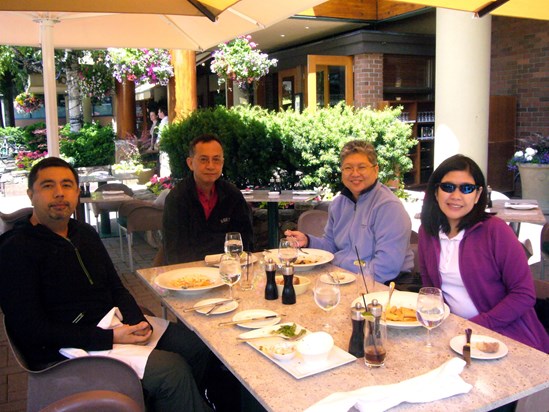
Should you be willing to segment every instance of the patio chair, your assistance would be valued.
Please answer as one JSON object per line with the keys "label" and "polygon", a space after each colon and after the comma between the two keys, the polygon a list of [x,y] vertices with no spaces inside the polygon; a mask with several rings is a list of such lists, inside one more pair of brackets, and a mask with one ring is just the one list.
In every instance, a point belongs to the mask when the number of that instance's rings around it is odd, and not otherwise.
{"label": "patio chair", "polygon": [[[44,369],[38,370],[31,368],[11,336],[6,325],[4,317],[4,327],[8,343],[18,363],[28,374],[27,403],[27,411],[39,411],[60,400],[79,393],[93,391],[108,391],[120,393],[132,399],[139,409],[126,409],[130,411],[145,411],[145,405],[142,387],[138,376],[130,366],[114,358],[98,356],[88,356],[65,360]],[[77,410],[110,410],[97,407]],[[64,409],[51,409],[59,411]]]}
{"label": "patio chair", "polygon": [[549,223],[546,223],[543,227],[541,232],[540,241],[540,262],[541,266],[540,271],[540,280],[545,280],[545,274],[546,266],[549,265]]}
{"label": "patio chair", "polygon": [[0,234],[1,234],[11,229],[15,223],[20,219],[27,217],[33,213],[33,207],[26,207],[8,214],[0,212]]}
{"label": "patio chair", "polygon": [[296,229],[304,233],[313,235],[318,237],[323,236],[325,227],[328,219],[328,212],[323,210],[313,209],[304,212],[299,216]]}
{"label": "patio chair", "polygon": [[124,394],[107,390],[96,390],[77,393],[58,400],[42,409],[40,412],[75,412],[90,411],[113,412],[138,412],[142,411],[138,403]]}
{"label": "patio chair", "polygon": [[[102,202],[92,203],[92,209],[97,220],[97,226],[98,232],[100,227],[99,220],[99,215],[103,213],[118,212],[119,209],[123,201],[115,202],[109,201],[111,202]],[[134,197],[134,191],[126,185],[121,183],[106,183],[98,187],[94,192],[117,191],[123,191],[125,194]]]}
{"label": "patio chair", "polygon": [[153,203],[140,200],[133,200],[122,204],[118,212],[119,216],[117,220],[119,229],[121,257],[124,257],[122,237],[122,231],[126,234],[129,258],[130,272],[134,271],[132,247],[133,241],[133,235],[135,232],[158,231],[162,230],[163,205],[158,205]]}

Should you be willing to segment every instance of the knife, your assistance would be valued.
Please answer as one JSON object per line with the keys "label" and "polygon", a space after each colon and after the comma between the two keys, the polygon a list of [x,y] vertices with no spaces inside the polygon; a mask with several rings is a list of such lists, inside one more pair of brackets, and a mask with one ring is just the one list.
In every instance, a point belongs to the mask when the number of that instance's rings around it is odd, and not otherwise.
{"label": "knife", "polygon": [[465,329],[466,341],[465,345],[463,347],[462,351],[464,360],[466,361],[467,366],[471,366],[471,339],[472,331],[470,328],[466,328],[468,329]]}
{"label": "knife", "polygon": [[225,326],[238,324],[256,321],[271,319],[278,317],[282,315],[270,315],[268,316],[256,317],[252,318],[248,318],[236,321],[234,321],[222,322],[217,325],[221,326]]}
{"label": "knife", "polygon": [[200,309],[213,306],[217,306],[228,303],[234,300],[234,301],[238,301],[240,299],[226,299],[224,300],[218,301],[205,304],[198,306],[194,306],[183,310],[184,313],[194,311],[198,309]]}
{"label": "knife", "polygon": [[[230,299],[229,301],[223,301],[215,303],[205,314],[207,316],[208,316],[216,309],[226,304],[231,303]],[[233,300],[236,301],[238,300]]]}

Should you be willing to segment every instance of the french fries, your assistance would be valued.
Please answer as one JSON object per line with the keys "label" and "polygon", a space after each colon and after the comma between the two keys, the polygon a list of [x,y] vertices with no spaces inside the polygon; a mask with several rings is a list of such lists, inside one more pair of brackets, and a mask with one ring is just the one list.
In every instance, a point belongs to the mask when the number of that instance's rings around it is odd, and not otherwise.
{"label": "french fries", "polygon": [[391,306],[387,311],[385,315],[387,320],[391,321],[404,322],[410,322],[417,321],[416,313],[415,309],[405,308],[407,307],[401,307]]}

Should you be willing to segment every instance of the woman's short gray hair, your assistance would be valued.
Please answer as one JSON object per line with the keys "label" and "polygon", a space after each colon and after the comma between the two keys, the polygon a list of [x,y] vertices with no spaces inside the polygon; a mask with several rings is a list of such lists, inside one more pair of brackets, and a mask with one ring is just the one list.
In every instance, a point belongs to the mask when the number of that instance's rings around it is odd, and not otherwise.
{"label": "woman's short gray hair", "polygon": [[351,140],[346,143],[343,147],[340,154],[340,159],[341,165],[346,157],[352,154],[356,153],[360,153],[365,154],[372,165],[373,166],[377,165],[377,154],[373,145],[365,140]]}

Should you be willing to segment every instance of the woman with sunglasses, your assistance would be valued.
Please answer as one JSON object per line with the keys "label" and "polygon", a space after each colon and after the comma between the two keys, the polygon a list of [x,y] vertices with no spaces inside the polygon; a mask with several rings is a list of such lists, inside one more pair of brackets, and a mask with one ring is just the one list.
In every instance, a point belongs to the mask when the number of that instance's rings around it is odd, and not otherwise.
{"label": "woman with sunglasses", "polygon": [[523,249],[511,228],[502,219],[486,214],[487,193],[485,179],[478,165],[471,159],[462,155],[455,155],[442,162],[430,177],[422,208],[418,250],[420,269],[423,285],[442,288],[445,300],[450,307],[451,312],[549,354],[549,337],[536,315],[534,308],[536,298],[532,276]]}

